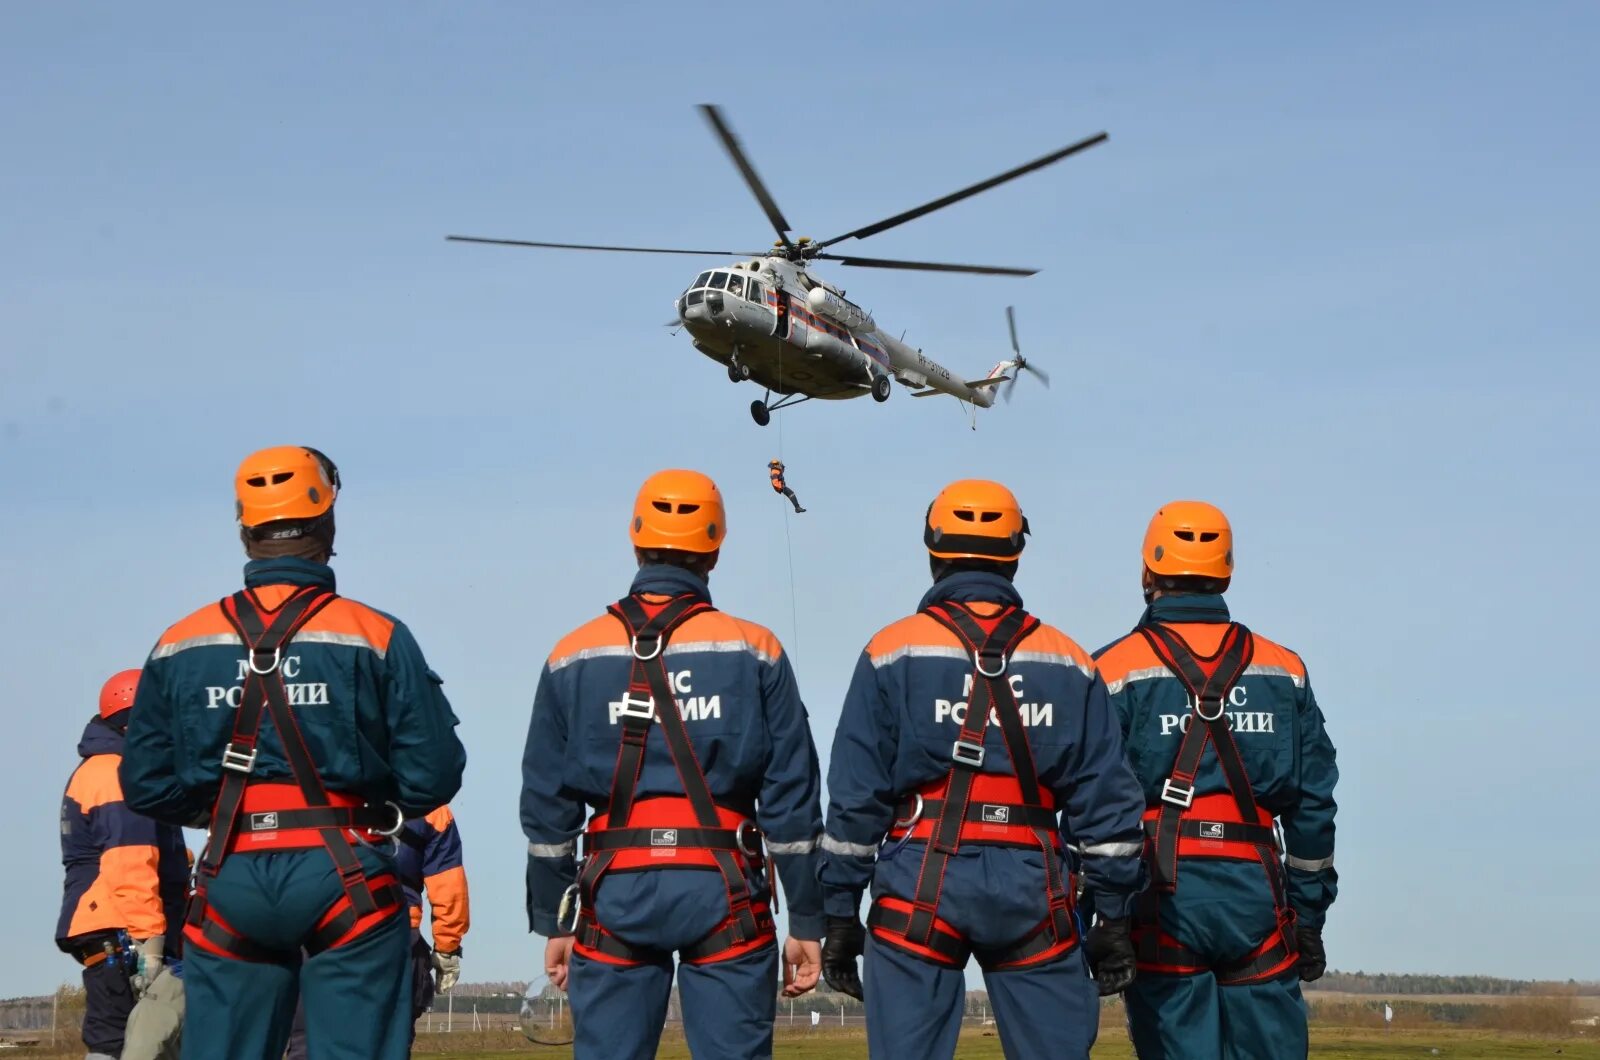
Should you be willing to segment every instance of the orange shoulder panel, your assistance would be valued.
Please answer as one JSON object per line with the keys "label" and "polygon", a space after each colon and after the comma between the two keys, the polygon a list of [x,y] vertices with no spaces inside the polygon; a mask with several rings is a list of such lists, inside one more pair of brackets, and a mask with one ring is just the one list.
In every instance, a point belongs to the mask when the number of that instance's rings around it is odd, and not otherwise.
{"label": "orange shoulder panel", "polygon": [[1143,636],[1136,633],[1130,633],[1112,645],[1098,657],[1097,664],[1100,672],[1108,684],[1124,679],[1132,672],[1162,665]]}
{"label": "orange shoulder panel", "polygon": [[101,806],[124,801],[117,772],[122,756],[113,754],[95,755],[82,762],[71,778],[65,794],[77,803],[84,813]]}
{"label": "orange shoulder panel", "polygon": [[769,661],[776,661],[782,654],[783,648],[776,636],[764,626],[721,611],[713,611],[697,615],[685,622],[676,636],[681,642],[698,641],[728,642],[737,641],[747,644],[755,655]]}
{"label": "orange shoulder panel", "polygon": [[158,641],[158,645],[167,645],[202,637],[234,634],[234,630],[225,617],[217,603],[213,602],[195,611],[166,630]]}
{"label": "orange shoulder panel", "polygon": [[1303,660],[1293,651],[1263,636],[1252,632],[1254,650],[1251,667],[1269,667],[1286,671],[1299,684],[1303,684],[1307,673]]}
{"label": "orange shoulder panel", "polygon": [[381,654],[387,651],[394,628],[394,621],[366,605],[346,597],[340,597],[312,617],[303,629],[311,631],[341,635],[363,641]]}
{"label": "orange shoulder panel", "polygon": [[628,640],[622,624],[607,613],[597,617],[574,630],[558,641],[548,658],[547,665],[554,669],[566,663],[583,657],[584,652],[597,649],[627,647]]}
{"label": "orange shoulder panel", "polygon": [[438,832],[442,832],[449,828],[454,819],[450,808],[446,805],[438,808],[425,816],[424,820]]}
{"label": "orange shoulder panel", "polygon": [[875,660],[891,655],[896,652],[913,646],[947,646],[960,648],[961,644],[956,635],[927,615],[918,613],[899,620],[883,628],[868,642],[867,653]]}
{"label": "orange shoulder panel", "polygon": [[1087,674],[1093,674],[1097,666],[1090,654],[1075,641],[1060,630],[1046,622],[1042,624],[1023,641],[1018,650],[1024,652],[1036,652],[1062,656],[1069,659]]}

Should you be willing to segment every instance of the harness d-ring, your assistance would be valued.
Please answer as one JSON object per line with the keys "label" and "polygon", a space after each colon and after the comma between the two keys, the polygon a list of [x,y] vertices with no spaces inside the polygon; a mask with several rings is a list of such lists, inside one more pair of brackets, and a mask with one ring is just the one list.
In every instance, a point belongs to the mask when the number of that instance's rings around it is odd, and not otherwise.
{"label": "harness d-ring", "polygon": [[387,801],[383,804],[394,811],[395,817],[394,824],[387,828],[380,828],[372,830],[377,834],[396,839],[403,828],[406,820],[405,815],[398,805],[391,801]]}
{"label": "harness d-ring", "polygon": [[1207,715],[1204,710],[1204,699],[1199,699],[1195,706],[1195,713],[1201,720],[1209,723],[1217,720],[1222,717],[1225,709],[1225,701],[1219,696],[1216,701],[1217,705],[1215,714]]}
{"label": "harness d-ring", "polygon": [[273,673],[279,668],[281,661],[281,646],[273,649],[271,665],[264,669],[259,668],[256,664],[257,653],[253,648],[249,653],[247,663],[251,672],[263,676]]}
{"label": "harness d-ring", "polygon": [[659,637],[654,638],[655,647],[652,653],[648,655],[640,655],[639,650],[639,638],[635,635],[631,640],[631,648],[634,659],[641,661],[651,661],[659,657],[664,647],[663,638]]}
{"label": "harness d-ring", "polygon": [[753,860],[759,861],[762,857],[764,852],[761,834],[753,821],[748,818],[743,818],[735,828],[736,841],[742,851]]}
{"label": "harness d-ring", "polygon": [[904,819],[898,819],[893,822],[892,827],[904,829],[904,835],[885,851],[881,856],[885,858],[895,856],[912,838],[913,830],[922,818],[924,810],[924,799],[920,793],[913,793],[915,803],[912,812]]}
{"label": "harness d-ring", "polygon": [[990,679],[996,679],[1000,677],[1006,672],[1008,660],[1003,653],[998,656],[999,664],[998,669],[992,672],[984,668],[983,653],[979,651],[974,653],[975,668],[979,675]]}

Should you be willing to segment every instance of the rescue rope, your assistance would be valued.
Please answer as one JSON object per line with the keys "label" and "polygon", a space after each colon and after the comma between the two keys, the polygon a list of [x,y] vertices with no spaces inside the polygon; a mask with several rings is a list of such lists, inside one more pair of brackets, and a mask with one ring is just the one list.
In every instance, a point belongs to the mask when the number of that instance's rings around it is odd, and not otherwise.
{"label": "rescue rope", "polygon": [[[799,651],[798,619],[790,521],[792,513],[785,504],[783,519],[788,567],[790,605],[791,603],[791,643],[795,651]],[[779,461],[784,462],[784,418],[780,417],[778,422],[779,430]],[[785,342],[779,340],[778,381],[781,388],[783,377],[783,361]]]}

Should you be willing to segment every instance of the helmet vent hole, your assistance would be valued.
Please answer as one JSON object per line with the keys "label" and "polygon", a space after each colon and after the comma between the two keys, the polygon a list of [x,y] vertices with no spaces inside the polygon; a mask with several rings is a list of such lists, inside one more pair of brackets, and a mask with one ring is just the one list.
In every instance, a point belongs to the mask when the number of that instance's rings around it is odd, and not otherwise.
{"label": "helmet vent hole", "polygon": [[670,515],[672,511],[672,506],[669,502],[661,501],[653,501],[652,506],[659,511]]}
{"label": "helmet vent hole", "polygon": [[1216,532],[1201,532],[1198,539],[1202,542],[1209,542],[1217,540],[1220,535]]}
{"label": "helmet vent hole", "polygon": [[995,511],[985,511],[980,514],[979,519],[980,522],[987,523],[998,521],[1002,513]]}
{"label": "helmet vent hole", "polygon": [[277,485],[287,481],[293,477],[294,472],[277,472],[272,475],[271,479],[272,485]]}
{"label": "helmet vent hole", "polygon": [[954,514],[957,518],[967,522],[971,522],[975,520],[975,514],[969,510],[963,509],[955,509]]}
{"label": "helmet vent hole", "polygon": [[1189,542],[1195,541],[1195,533],[1191,530],[1173,530],[1174,536],[1181,540]]}
{"label": "helmet vent hole", "polygon": [[265,487],[267,483],[265,477],[261,476],[255,476],[246,480],[249,485],[255,487]]}
{"label": "helmet vent hole", "polygon": [[680,503],[677,507],[677,514],[689,514],[699,510],[701,506],[696,503]]}

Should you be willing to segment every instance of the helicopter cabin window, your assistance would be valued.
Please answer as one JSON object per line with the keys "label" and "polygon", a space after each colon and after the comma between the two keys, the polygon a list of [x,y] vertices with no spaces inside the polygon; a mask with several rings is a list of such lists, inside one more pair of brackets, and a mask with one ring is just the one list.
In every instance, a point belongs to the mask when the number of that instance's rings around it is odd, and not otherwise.
{"label": "helicopter cabin window", "polygon": [[742,297],[744,292],[744,277],[737,274],[733,274],[728,277],[727,289],[729,293],[737,297]]}
{"label": "helicopter cabin window", "polygon": [[701,273],[691,285],[691,288],[702,288],[706,286],[708,280],[711,275],[711,271],[707,271]]}
{"label": "helicopter cabin window", "polygon": [[765,286],[761,283],[751,278],[748,283],[748,287],[747,294],[750,301],[762,306],[766,305],[767,300]]}

